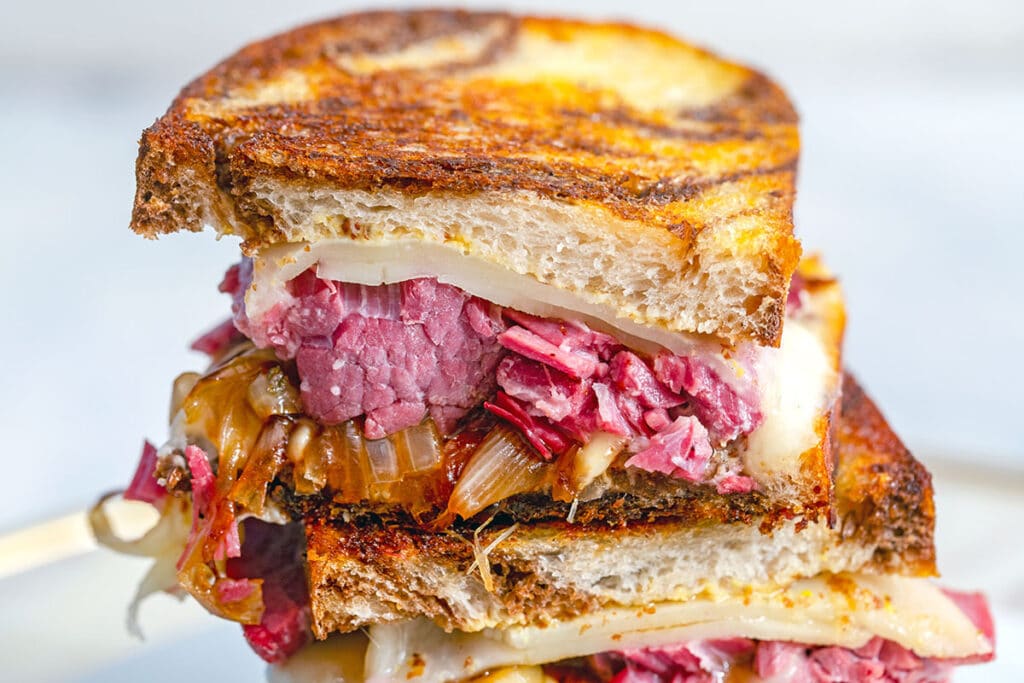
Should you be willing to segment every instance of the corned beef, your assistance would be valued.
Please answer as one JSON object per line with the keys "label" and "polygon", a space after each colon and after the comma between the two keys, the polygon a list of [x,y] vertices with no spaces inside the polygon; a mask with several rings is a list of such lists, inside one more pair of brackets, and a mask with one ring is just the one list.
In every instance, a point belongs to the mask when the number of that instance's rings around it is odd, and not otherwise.
{"label": "corned beef", "polygon": [[245,315],[243,295],[251,276],[251,265],[242,265],[235,279],[235,324],[259,346],[273,347],[281,358],[295,358],[301,382],[300,388],[305,411],[322,422],[334,425],[365,414],[364,430],[367,438],[379,438],[417,424],[429,413],[443,433],[451,432],[458,419],[494,393],[494,370],[502,351],[495,338],[502,326],[489,303],[469,296],[457,288],[424,278],[375,287],[321,280],[310,270],[290,281],[281,301],[257,322]]}
{"label": "corned beef", "polygon": [[148,441],[144,441],[143,449],[134,474],[130,483],[123,495],[123,499],[145,502],[159,508],[167,495],[167,490],[158,483],[155,474],[155,470],[157,462],[157,450],[153,444]]}
{"label": "corned beef", "polygon": [[[379,438],[416,424],[429,414],[443,433],[450,433],[465,414],[480,405],[517,428],[545,459],[562,454],[574,443],[585,444],[597,430],[630,437],[628,465],[701,482],[710,473],[713,448],[752,431],[761,421],[755,370],[749,362],[740,389],[732,388],[698,357],[679,357],[664,351],[653,359],[640,356],[609,335],[591,329],[581,322],[541,318],[472,297],[455,287],[426,278],[379,286],[364,286],[320,279],[311,269],[288,282],[277,303],[255,321],[247,316],[243,296],[251,280],[251,262],[244,261],[227,273],[220,289],[234,294],[234,324],[260,347],[273,347],[280,357],[296,361],[304,410],[320,421],[331,425],[362,416],[367,438]],[[751,490],[754,481],[728,472],[729,479],[716,482],[722,492]]]}
{"label": "corned beef", "polygon": [[[547,667],[550,674],[559,681],[584,680],[611,683],[713,683],[722,679],[730,669],[738,666],[749,667],[760,679],[793,683],[942,683],[949,681],[955,665],[963,661],[922,658],[895,642],[875,637],[859,648],[853,649],[831,646],[818,646],[779,641],[756,641],[744,638],[693,641],[670,646],[609,652],[583,658],[575,668],[561,663]],[[987,607],[982,599],[979,605],[972,601],[971,608],[977,614],[988,615]],[[572,675],[580,669],[588,674],[582,677]],[[964,611],[973,618],[972,611]]]}
{"label": "corned beef", "polygon": [[227,560],[227,574],[235,580],[228,584],[244,591],[254,579],[261,581],[264,612],[259,624],[243,625],[243,632],[252,649],[266,661],[271,663],[284,661],[313,638],[310,631],[311,617],[303,556],[305,542],[302,523],[277,525],[250,518],[243,522],[245,539],[239,557]]}

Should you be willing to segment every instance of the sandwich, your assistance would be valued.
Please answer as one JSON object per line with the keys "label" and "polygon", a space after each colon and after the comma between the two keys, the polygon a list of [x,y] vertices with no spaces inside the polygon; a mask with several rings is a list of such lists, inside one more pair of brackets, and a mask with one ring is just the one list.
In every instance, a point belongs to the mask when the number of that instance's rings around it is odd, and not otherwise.
{"label": "sandwich", "polygon": [[359,13],[303,27],[244,48],[189,85],[141,139],[132,229],[146,237],[208,227],[241,238],[241,260],[227,270],[219,289],[231,297],[231,317],[193,343],[211,362],[174,380],[169,437],[159,448],[147,444],[125,497],[154,504],[161,522],[135,546],[114,538],[101,501],[91,516],[98,536],[112,546],[156,557],[132,605],[153,590],[184,590],[215,615],[239,622],[252,649],[290,680],[544,680],[703,680],[746,672],[747,680],[787,680],[802,671],[858,671],[854,680],[903,680],[910,670],[939,681],[955,663],[992,657],[992,624],[980,596],[943,592],[924,578],[935,573],[930,481],[840,365],[844,309],[837,281],[818,258],[802,257],[791,219],[799,141],[794,110],[782,91],[764,76],[655,31],[630,26],[457,11]]}

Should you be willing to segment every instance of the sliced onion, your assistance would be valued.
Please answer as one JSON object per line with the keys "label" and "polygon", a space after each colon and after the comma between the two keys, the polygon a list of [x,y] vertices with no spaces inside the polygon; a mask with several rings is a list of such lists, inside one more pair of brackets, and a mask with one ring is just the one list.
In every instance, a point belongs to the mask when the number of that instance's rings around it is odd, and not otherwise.
{"label": "sliced onion", "polygon": [[338,500],[342,502],[357,502],[365,497],[365,476],[363,470],[362,438],[356,426],[350,422],[325,429],[321,437],[316,444],[316,448],[321,452],[327,467],[327,484],[335,493]]}
{"label": "sliced onion", "polygon": [[182,548],[177,548],[176,552],[159,556],[142,579],[128,608],[127,619],[127,628],[130,634],[140,639],[144,638],[139,621],[139,610],[143,601],[151,595],[161,592],[171,592],[178,587],[176,560]]}
{"label": "sliced onion", "polygon": [[364,439],[363,444],[372,476],[372,484],[383,484],[395,482],[401,480],[401,472],[399,467],[397,451],[394,444],[390,438],[372,440]]}
{"label": "sliced onion", "polygon": [[294,466],[294,484],[296,492],[301,495],[309,495],[319,492],[327,483],[328,464],[323,456],[323,449],[317,447],[316,442],[320,440],[317,433],[319,429],[315,422],[308,418],[300,418],[292,431],[287,444],[286,457]]}
{"label": "sliced onion", "polygon": [[302,411],[299,393],[287,376],[279,366],[275,365],[255,377],[248,387],[248,402],[262,420],[274,415],[286,415],[299,413]]}
{"label": "sliced onion", "polygon": [[267,489],[285,463],[286,459],[286,449],[292,424],[290,418],[275,416],[266,422],[260,434],[241,474],[232,487],[230,497],[247,511],[257,515],[262,513],[266,501]]}
{"label": "sliced onion", "polygon": [[120,494],[116,492],[106,495],[98,501],[88,513],[88,519],[93,534],[100,544],[115,551],[125,554],[147,557],[159,557],[174,548],[179,555],[191,528],[191,506],[179,498],[168,498],[160,517],[156,524],[138,539],[124,539],[116,534],[106,510],[106,503]]}
{"label": "sliced onion", "polygon": [[448,504],[448,511],[467,519],[489,506],[516,494],[538,490],[545,486],[552,467],[537,458],[530,447],[526,445],[518,434],[503,426],[499,426],[492,430],[477,449],[467,464],[455,486]]}
{"label": "sliced onion", "polygon": [[202,559],[202,542],[186,556],[178,573],[179,584],[198,602],[213,615],[244,624],[260,624],[264,609],[261,580],[253,580],[254,590],[243,599],[229,603],[221,602],[220,595],[222,591],[218,584],[223,580],[232,580],[218,573]]}
{"label": "sliced onion", "polygon": [[404,429],[390,437],[394,441],[404,465],[412,472],[425,472],[433,470],[440,466],[442,461],[442,450],[440,436],[432,420],[428,419],[418,425]]}
{"label": "sliced onion", "polygon": [[176,562],[187,542],[191,525],[191,505],[185,497],[167,498],[158,521],[142,537],[132,540],[123,539],[114,532],[105,508],[106,503],[118,494],[109,494],[100,500],[90,511],[88,517],[94,536],[101,545],[122,553],[155,558],[155,562],[141,581],[128,608],[127,625],[130,633],[141,639],[142,635],[138,622],[139,607],[148,596],[161,591],[171,591],[178,586]]}
{"label": "sliced onion", "polygon": [[559,460],[559,470],[553,492],[555,498],[566,502],[573,500],[591,483],[598,477],[605,472],[627,443],[627,437],[602,431],[593,433],[587,444],[564,456]]}
{"label": "sliced onion", "polygon": [[193,372],[186,372],[179,375],[173,382],[172,395],[170,408],[169,421],[173,421],[175,417],[181,408],[185,399],[195,386],[200,378],[200,374]]}

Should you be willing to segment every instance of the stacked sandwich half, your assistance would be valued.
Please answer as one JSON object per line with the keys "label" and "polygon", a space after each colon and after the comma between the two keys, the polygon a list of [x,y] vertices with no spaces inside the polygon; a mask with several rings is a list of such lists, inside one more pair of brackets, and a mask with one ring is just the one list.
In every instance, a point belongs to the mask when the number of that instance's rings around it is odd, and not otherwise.
{"label": "stacked sandwich half", "polygon": [[[627,26],[461,12],[384,12],[340,17],[250,45],[191,83],[142,139],[132,228],[148,237],[207,226],[242,239],[242,260],[229,268],[219,288],[231,297],[231,319],[195,342],[212,360],[204,372],[182,374],[174,383],[170,437],[159,449],[148,445],[125,497],[155,504],[162,518],[140,545],[157,559],[139,591],[185,590],[214,615],[237,621],[276,681],[362,681],[942,681],[956,664],[992,658],[993,628],[983,598],[935,586],[931,481],[840,363],[844,310],[837,282],[818,258],[802,258],[791,220],[799,142],[794,111],[782,91],[763,76],[657,32]],[[116,547],[103,507],[92,514],[98,534]]]}

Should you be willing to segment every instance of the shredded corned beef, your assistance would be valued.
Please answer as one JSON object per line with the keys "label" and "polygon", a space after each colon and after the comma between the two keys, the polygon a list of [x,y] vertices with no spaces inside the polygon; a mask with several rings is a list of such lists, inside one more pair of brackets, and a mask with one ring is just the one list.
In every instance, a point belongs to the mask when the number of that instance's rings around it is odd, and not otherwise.
{"label": "shredded corned beef", "polygon": [[861,683],[941,683],[950,680],[954,664],[946,661],[921,658],[899,644],[876,637],[860,648],[852,649],[837,647],[814,647],[778,641],[759,643],[754,660],[754,670],[760,677],[803,683],[831,683],[835,681],[848,681]]}
{"label": "shredded corned beef", "polygon": [[134,474],[130,483],[123,495],[123,499],[146,502],[158,507],[167,496],[167,492],[165,488],[159,485],[155,476],[155,471],[157,459],[157,449],[149,441],[145,441],[141,455]]}
{"label": "shredded corned beef", "polygon": [[[663,352],[654,359],[654,372],[658,379],[674,392],[692,397],[694,414],[698,417],[716,441],[725,442],[752,431],[761,421],[756,384],[752,382],[745,384],[746,391],[739,393],[720,379],[714,371],[697,359],[678,356]],[[745,368],[746,372],[753,374],[753,369]]]}
{"label": "shredded corned beef", "polygon": [[[596,332],[581,323],[546,320],[508,309],[504,314],[512,325],[497,338],[508,353],[497,367],[497,382],[504,392],[499,401],[485,406],[495,414],[512,422],[545,457],[563,452],[566,438],[585,444],[596,430],[631,437],[631,449],[635,454],[625,465],[697,482],[705,480],[712,454],[712,438],[721,443],[753,430],[760,422],[756,384],[751,380],[747,393],[737,393],[701,361],[661,352],[651,364],[607,335]],[[721,493],[752,490],[753,479],[729,473],[718,484]]]}
{"label": "shredded corned beef", "polygon": [[252,580],[261,580],[264,611],[260,624],[242,626],[245,638],[256,653],[267,662],[272,663],[284,661],[311,640],[311,617],[303,554],[305,545],[302,523],[276,525],[251,518],[242,522],[244,539],[239,557],[227,560],[227,575],[238,581],[227,584],[246,591]]}
{"label": "shredded corned beef", "polygon": [[[942,683],[949,680],[955,665],[972,661],[988,661],[993,655],[973,659],[943,660],[920,657],[898,643],[875,637],[857,649],[809,645],[778,641],[758,641],[742,638],[694,641],[670,646],[609,652],[546,667],[549,674],[563,683],[586,680],[606,683],[712,683],[720,680],[731,669],[739,666],[748,667],[761,679],[794,683]],[[966,615],[993,641],[991,615],[983,598],[975,594],[950,594]]]}
{"label": "shredded corned beef", "polygon": [[[216,503],[216,477],[213,472],[208,456],[199,446],[187,445],[184,453],[190,473],[193,521],[185,549],[177,563],[178,569],[182,568],[183,564],[197,544],[210,535],[217,518],[215,507]],[[237,528],[233,515],[229,515],[223,533],[218,540],[214,556],[218,560],[239,557],[241,544]]]}
{"label": "shredded corned beef", "polygon": [[190,349],[204,353],[211,357],[216,357],[235,343],[240,341],[241,337],[232,320],[228,319],[218,325],[202,335],[190,345]]}
{"label": "shredded corned beef", "polygon": [[[284,661],[311,639],[310,627],[311,619],[304,559],[305,542],[303,524],[299,522],[283,525],[267,523],[255,518],[248,518],[238,524],[232,515],[214,553],[214,560],[224,561],[227,576],[216,583],[217,598],[222,604],[240,602],[250,597],[259,584],[261,588],[263,611],[259,624],[245,624],[242,631],[253,650],[269,663]],[[217,506],[224,501],[216,495],[216,479],[206,452],[190,444],[185,450],[185,456],[191,475],[193,522],[187,543],[178,563],[179,571],[194,548],[210,534],[217,519]]]}
{"label": "shredded corned beef", "polygon": [[[745,364],[746,376],[739,391],[724,381],[704,361],[663,352],[652,359],[639,356],[609,335],[591,329],[581,322],[547,319],[500,307],[432,279],[422,278],[389,285],[366,286],[319,279],[311,269],[288,282],[279,302],[256,320],[248,318],[243,295],[251,280],[250,260],[228,270],[220,289],[234,295],[234,325],[261,347],[272,347],[283,358],[296,360],[304,409],[319,421],[333,425],[362,415],[367,438],[379,438],[414,425],[429,414],[444,434],[452,432],[461,418],[479,404],[516,428],[548,460],[567,451],[574,443],[585,444],[597,430],[630,437],[631,466],[699,482],[709,475],[713,448],[752,431],[761,421],[756,377],[751,363]],[[716,480],[720,492],[750,491],[754,480],[728,471]],[[216,329],[205,346],[215,347],[225,334]]]}
{"label": "shredded corned beef", "polygon": [[694,416],[679,416],[667,427],[650,438],[649,445],[626,462],[626,467],[638,467],[648,471],[657,472],[693,481],[703,481],[711,454],[711,449],[706,430]]}

